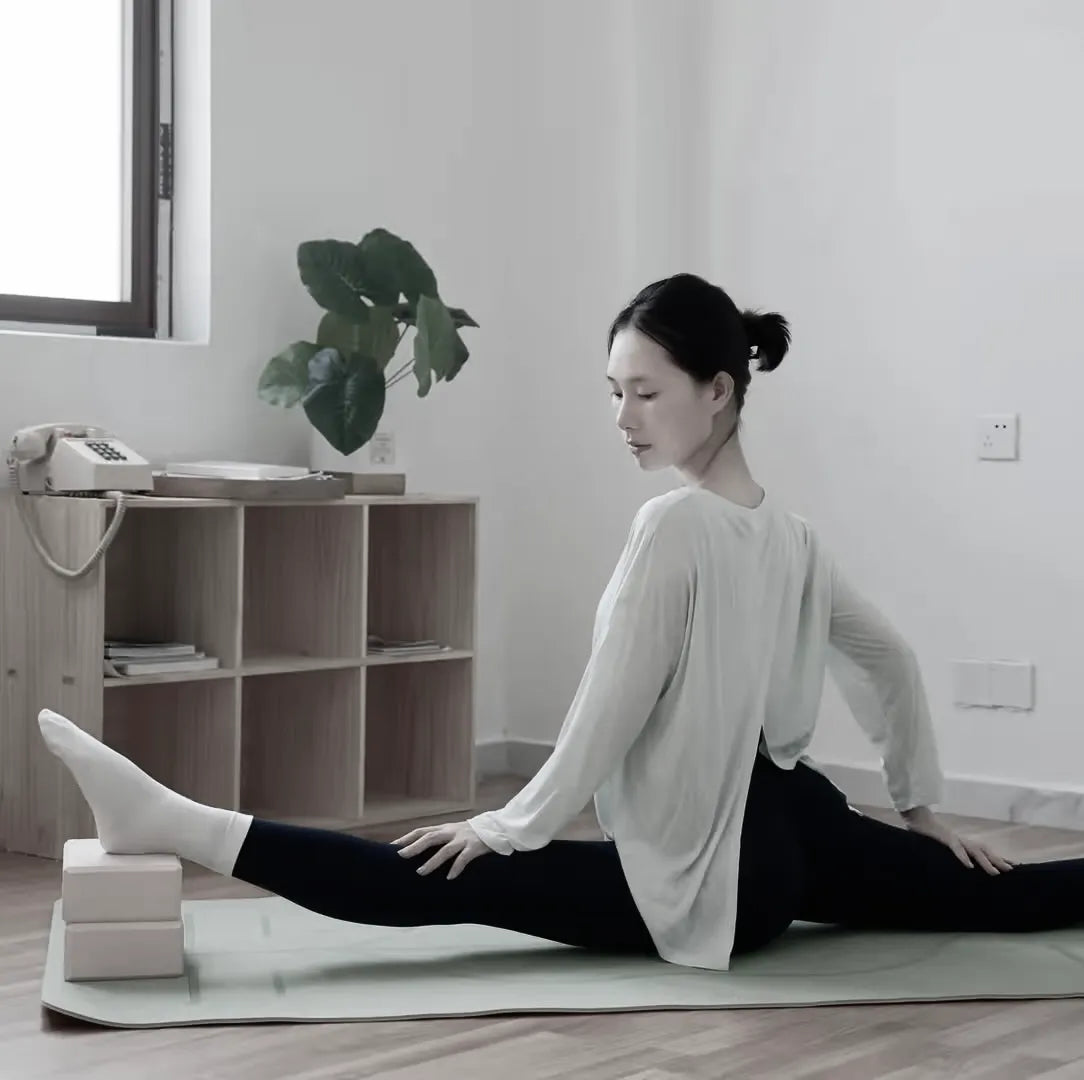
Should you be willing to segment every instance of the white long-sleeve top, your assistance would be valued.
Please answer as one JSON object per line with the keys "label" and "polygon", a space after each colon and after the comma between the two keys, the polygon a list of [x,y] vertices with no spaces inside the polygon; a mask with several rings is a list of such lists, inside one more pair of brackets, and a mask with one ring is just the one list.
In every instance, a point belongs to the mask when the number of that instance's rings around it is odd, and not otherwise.
{"label": "white long-sleeve top", "polygon": [[486,845],[502,856],[543,847],[593,798],[602,833],[615,843],[632,896],[663,960],[707,969],[728,969],[734,937],[741,827],[757,747],[784,769],[806,761],[821,701],[826,671],[830,671],[856,719],[879,751],[889,793],[897,810],[940,802],[942,778],[924,689],[914,653],[882,615],[850,587],[809,524],[766,497],[757,508],[746,508],[700,487],[682,487],[647,501],[637,513],[618,564],[598,606],[589,661],[550,758],[506,806],[468,819]]}

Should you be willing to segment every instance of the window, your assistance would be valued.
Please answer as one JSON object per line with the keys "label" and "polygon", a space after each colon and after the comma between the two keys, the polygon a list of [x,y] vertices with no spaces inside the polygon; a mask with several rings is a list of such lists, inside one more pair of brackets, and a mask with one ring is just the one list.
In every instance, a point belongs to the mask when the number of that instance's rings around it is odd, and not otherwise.
{"label": "window", "polygon": [[171,0],[0,0],[0,141],[4,163],[0,181],[0,325],[52,324],[104,335],[150,337],[169,334],[172,171]]}

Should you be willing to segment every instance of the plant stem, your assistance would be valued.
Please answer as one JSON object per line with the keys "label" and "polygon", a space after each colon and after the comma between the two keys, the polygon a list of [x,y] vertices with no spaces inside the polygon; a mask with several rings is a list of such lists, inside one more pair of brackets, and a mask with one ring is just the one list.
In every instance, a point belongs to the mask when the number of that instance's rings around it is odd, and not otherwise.
{"label": "plant stem", "polygon": [[394,381],[406,371],[410,367],[414,360],[412,359],[406,362],[399,370],[389,377],[390,381]]}
{"label": "plant stem", "polygon": [[[392,376],[386,384],[386,389],[390,388],[401,377],[405,377],[404,373],[412,366],[413,360],[409,360]],[[409,324],[404,324],[399,336],[396,348],[397,349],[406,333],[409,328]]]}
{"label": "plant stem", "polygon": [[410,361],[386,383],[386,390],[389,389],[399,381],[401,381],[411,373],[413,366],[413,361]]}

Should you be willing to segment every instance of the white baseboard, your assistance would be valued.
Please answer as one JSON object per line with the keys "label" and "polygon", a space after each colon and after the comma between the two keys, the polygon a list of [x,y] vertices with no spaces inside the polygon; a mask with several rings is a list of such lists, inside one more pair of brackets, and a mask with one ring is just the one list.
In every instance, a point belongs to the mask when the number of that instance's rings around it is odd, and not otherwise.
{"label": "white baseboard", "polygon": [[529,780],[539,769],[549,756],[553,748],[551,744],[538,743],[516,740],[508,740],[476,744],[476,768],[479,778],[495,776],[510,776]]}
{"label": "white baseboard", "polygon": [[[1084,789],[1043,788],[973,777],[945,776],[945,799],[938,808],[945,813],[1004,822],[1084,830]],[[508,740],[476,744],[476,760],[479,777],[508,776],[528,779],[536,773],[552,751],[552,745],[521,740]],[[817,765],[854,805],[882,808],[892,807],[881,774],[878,768],[826,762],[817,758]]]}

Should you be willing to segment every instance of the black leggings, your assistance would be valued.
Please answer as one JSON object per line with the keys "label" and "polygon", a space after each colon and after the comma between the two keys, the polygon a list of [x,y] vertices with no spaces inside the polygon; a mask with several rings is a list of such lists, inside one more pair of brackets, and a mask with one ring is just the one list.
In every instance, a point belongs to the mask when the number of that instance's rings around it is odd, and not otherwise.
{"label": "black leggings", "polygon": [[[963,865],[948,848],[936,840],[858,814],[825,776],[803,764],[786,771],[757,754],[742,828],[734,954],[747,953],[775,939],[795,920],[886,930],[1029,931],[1067,927],[1084,921],[1084,858],[1024,864],[995,876]],[[345,921],[390,926],[472,923],[488,925],[601,952],[655,954],[655,947],[634,903],[613,842],[555,840],[542,849],[505,856],[488,853],[471,862],[457,879],[447,880],[450,862],[423,877],[414,871],[437,851],[436,847],[408,860],[392,845],[344,834],[255,819],[239,853],[233,876],[318,913]]]}

